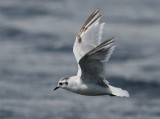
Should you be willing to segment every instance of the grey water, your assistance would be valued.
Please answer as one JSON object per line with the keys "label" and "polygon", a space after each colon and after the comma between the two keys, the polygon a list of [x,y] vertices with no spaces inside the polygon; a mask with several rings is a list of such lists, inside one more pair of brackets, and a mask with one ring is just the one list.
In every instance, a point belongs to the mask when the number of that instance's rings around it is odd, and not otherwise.
{"label": "grey water", "polygon": [[[160,9],[160,0],[78,0],[13,0],[0,0],[0,119],[159,119],[160,117],[160,17],[159,13]],[[101,8],[104,14],[100,21],[106,23],[104,29],[102,40],[115,36],[116,44],[116,48],[108,63],[108,73],[107,80],[109,80],[110,84],[128,90],[130,94],[130,98],[124,98],[105,96],[93,96],[89,97],[76,94],[60,89],[54,92],[52,92],[60,78],[69,76],[76,75],[77,71],[77,65],[72,50],[75,38],[80,28],[88,16],[97,8]]]}

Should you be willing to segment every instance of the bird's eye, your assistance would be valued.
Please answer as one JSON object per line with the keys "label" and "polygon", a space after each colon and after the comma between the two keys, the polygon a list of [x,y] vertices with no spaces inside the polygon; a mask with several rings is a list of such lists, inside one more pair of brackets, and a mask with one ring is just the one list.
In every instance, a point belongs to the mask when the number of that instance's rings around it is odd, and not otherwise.
{"label": "bird's eye", "polygon": [[64,83],[59,83],[59,85],[62,85]]}
{"label": "bird's eye", "polygon": [[68,85],[68,82],[65,82],[66,85]]}

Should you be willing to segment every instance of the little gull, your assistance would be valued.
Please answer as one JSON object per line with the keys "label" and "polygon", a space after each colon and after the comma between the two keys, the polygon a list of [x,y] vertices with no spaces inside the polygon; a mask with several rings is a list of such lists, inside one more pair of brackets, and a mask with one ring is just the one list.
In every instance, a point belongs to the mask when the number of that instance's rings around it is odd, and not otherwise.
{"label": "little gull", "polygon": [[109,85],[109,83],[106,79],[106,63],[109,59],[115,47],[114,42],[114,37],[113,37],[101,43],[101,39],[102,31],[104,24],[105,23],[99,23],[100,18],[102,14],[99,15],[100,9],[96,9],[90,16],[86,21],[80,30],[75,40],[74,47],[73,45],[73,50],[78,66],[78,72],[76,76],[69,77],[60,79],[57,86],[54,90],[59,89],[57,88],[62,88],[75,93],[83,95],[91,96],[108,95],[112,96],[129,97],[129,93],[125,90]]}

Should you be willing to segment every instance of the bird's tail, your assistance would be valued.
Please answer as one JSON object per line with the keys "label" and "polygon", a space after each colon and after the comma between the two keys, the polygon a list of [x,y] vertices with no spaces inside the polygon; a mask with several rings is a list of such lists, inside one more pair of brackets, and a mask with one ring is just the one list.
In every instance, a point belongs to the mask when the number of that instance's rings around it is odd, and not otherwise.
{"label": "bird's tail", "polygon": [[129,95],[128,91],[124,90],[120,88],[112,87],[114,86],[109,85],[109,87],[112,93],[111,96],[116,96],[125,97],[129,97]]}

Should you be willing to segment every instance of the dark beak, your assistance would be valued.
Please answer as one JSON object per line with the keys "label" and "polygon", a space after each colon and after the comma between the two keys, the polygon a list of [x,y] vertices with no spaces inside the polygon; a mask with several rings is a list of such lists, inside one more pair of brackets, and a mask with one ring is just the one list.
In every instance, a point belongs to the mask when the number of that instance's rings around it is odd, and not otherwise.
{"label": "dark beak", "polygon": [[61,88],[57,86],[53,91],[58,90],[56,89]]}

